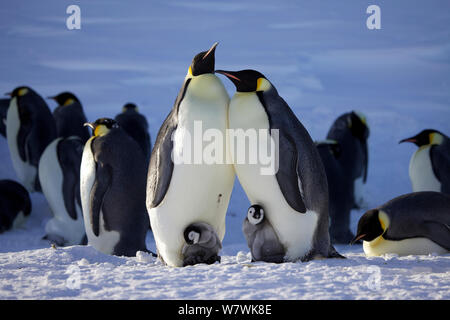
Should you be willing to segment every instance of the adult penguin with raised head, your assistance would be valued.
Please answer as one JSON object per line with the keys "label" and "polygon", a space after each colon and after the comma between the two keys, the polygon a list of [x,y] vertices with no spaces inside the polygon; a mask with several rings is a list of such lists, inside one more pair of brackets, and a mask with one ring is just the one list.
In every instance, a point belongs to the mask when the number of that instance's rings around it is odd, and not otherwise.
{"label": "adult penguin with raised head", "polygon": [[41,191],[38,173],[38,166],[41,155],[50,142],[56,138],[56,128],[54,119],[44,99],[29,87],[22,86],[16,88],[10,93],[11,99],[7,114],[7,121],[6,125],[7,139],[13,166],[17,175],[19,180],[28,191]]}
{"label": "adult penguin with raised head", "polygon": [[[147,192],[147,206],[159,256],[167,265],[176,266],[199,263],[212,263],[219,260],[217,256],[218,247],[217,241],[222,242],[225,232],[225,217],[234,181],[233,165],[226,163],[226,131],[228,123],[228,109],[229,97],[220,79],[214,75],[215,53],[216,43],[207,51],[201,52],[195,56],[189,68],[178,96],[171,111],[160,128],[151,156],[148,175]],[[214,151],[218,161],[203,158],[195,164],[195,150],[203,150],[205,145],[194,145],[191,140],[196,141],[195,130],[196,125],[202,128],[201,134],[207,130],[220,134],[218,143],[219,147]],[[205,246],[201,248],[183,249],[193,242],[188,236],[196,234],[185,231],[193,229],[195,223],[202,223],[202,228],[196,228],[201,247],[202,232],[208,232],[208,239],[215,239],[213,246]],[[181,159],[192,150],[194,155],[194,161],[190,158]]]}
{"label": "adult penguin with raised head", "polygon": [[6,124],[7,112],[9,107],[10,101],[10,99],[0,99],[0,134],[5,137],[6,137]]}
{"label": "adult penguin with raised head", "polygon": [[49,97],[47,98],[55,100],[58,104],[57,108],[54,109],[53,114],[55,120],[58,137],[65,137],[76,136],[80,138],[84,144],[90,137],[89,129],[83,125],[87,122],[87,120],[82,105],[78,98],[72,92],[62,92],[55,96]]}
{"label": "adult penguin with raised head", "polygon": [[128,103],[123,106],[122,113],[116,115],[115,119],[118,123],[120,127],[128,133],[131,137],[137,141],[141,148],[145,156],[146,160],[148,164],[150,158],[151,152],[151,140],[150,135],[148,129],[148,123],[146,119],[143,115],[139,113],[138,108],[134,103]]}
{"label": "adult penguin with raised head", "polygon": [[354,236],[350,229],[350,218],[351,208],[362,205],[362,194],[361,190],[364,183],[366,183],[368,167],[368,154],[367,141],[369,134],[369,129],[366,121],[366,117],[360,112],[353,111],[342,115],[335,120],[328,133],[326,141],[317,142],[317,147],[326,171],[329,190],[330,204],[329,203],[330,221],[330,234],[332,243],[343,243],[348,244]]}
{"label": "adult penguin with raised head", "polygon": [[407,142],[413,143],[420,148],[415,152],[411,158],[409,166],[409,174],[413,192],[424,191],[435,191],[450,194],[450,138],[441,132],[433,129],[425,129],[415,136],[401,140],[400,143]]}
{"label": "adult penguin with raised head", "polygon": [[15,181],[6,179],[7,180],[0,180],[0,233],[21,226],[29,216],[31,212],[32,206],[31,200],[28,192],[22,185]]}
{"label": "adult penguin with raised head", "polygon": [[[257,204],[264,208],[265,218],[275,231],[281,245],[284,249],[283,257],[272,262],[279,262],[300,260],[305,261],[321,257],[341,257],[331,245],[328,228],[328,189],[326,176],[321,159],[311,137],[287,104],[279,95],[272,83],[260,72],[253,70],[231,71],[216,70],[216,73],[221,73],[232,81],[237,90],[230,103],[229,110],[229,128],[235,133],[255,130],[259,135],[259,146],[275,142],[275,152],[271,155],[277,166],[271,173],[267,171],[263,173],[263,162],[253,164],[249,161],[245,162],[236,161],[237,157],[248,150],[230,150],[238,178],[252,204]],[[232,142],[238,135],[230,138],[230,146]],[[278,142],[275,136],[278,132]],[[272,237],[268,240],[273,241]]]}
{"label": "adult penguin with raised head", "polygon": [[88,244],[100,251],[107,254],[130,256],[135,256],[137,251],[147,251],[145,244],[145,239],[149,226],[149,221],[145,206],[146,178],[147,168],[143,154],[138,144],[125,131],[120,128],[115,120],[107,118],[101,118],[92,123],[87,123],[93,130],[93,135],[84,146],[80,174],[80,181],[81,201]]}
{"label": "adult penguin with raised head", "polygon": [[436,253],[443,254],[450,252],[450,196],[439,192],[427,191],[411,193],[397,197],[377,208],[368,211],[359,219],[357,233],[352,243],[363,239],[363,248],[366,256],[378,256],[387,253],[392,253],[400,255],[415,255]]}

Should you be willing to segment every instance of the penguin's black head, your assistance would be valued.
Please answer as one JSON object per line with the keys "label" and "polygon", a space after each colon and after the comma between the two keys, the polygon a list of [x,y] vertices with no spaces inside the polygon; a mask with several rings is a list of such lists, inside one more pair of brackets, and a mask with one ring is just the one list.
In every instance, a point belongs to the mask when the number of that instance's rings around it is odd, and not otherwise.
{"label": "penguin's black head", "polygon": [[214,73],[215,65],[215,50],[218,44],[216,41],[208,51],[204,51],[197,54],[194,58],[190,66],[189,71],[193,76],[198,76],[204,74],[210,73]]}
{"label": "penguin's black head", "polygon": [[26,86],[21,86],[17,87],[11,92],[5,94],[11,96],[11,98],[24,96],[29,93],[34,92],[30,87]]}
{"label": "penguin's black head", "polygon": [[136,104],[132,103],[128,103],[124,105],[122,109],[122,112],[133,111],[138,112],[138,106],[137,108]]}
{"label": "penguin's black head", "polygon": [[189,225],[184,231],[184,238],[186,242],[187,243],[191,245],[193,244],[197,244],[199,241],[201,234],[201,229],[194,225]]}
{"label": "penguin's black head", "polygon": [[60,106],[66,106],[71,104],[75,102],[79,102],[78,98],[72,93],[70,92],[63,92],[55,96],[52,96],[48,97],[48,99],[52,99],[56,101]]}
{"label": "penguin's black head", "polygon": [[224,75],[230,80],[231,80],[236,87],[237,92],[250,92],[265,91],[270,89],[271,85],[265,76],[258,71],[254,70],[246,69],[248,70],[234,71],[216,70],[216,72]]}
{"label": "penguin's black head", "polygon": [[366,212],[360,219],[358,223],[357,233],[353,240],[349,243],[352,244],[359,240],[371,241],[383,234],[386,228],[386,224],[388,223],[385,218],[386,214],[380,217],[380,210],[376,209],[373,209]]}
{"label": "penguin's black head", "polygon": [[349,115],[348,124],[349,122],[349,128],[353,136],[357,138],[361,141],[366,141],[369,136],[369,129],[367,125],[366,118],[362,113],[354,111],[352,111]]}
{"label": "penguin's black head", "polygon": [[262,222],[264,218],[264,210],[261,206],[256,204],[249,207],[247,214],[247,217],[250,223],[254,225],[256,225]]}
{"label": "penguin's black head", "polygon": [[99,118],[93,123],[85,123],[84,126],[88,126],[93,130],[94,136],[103,136],[107,134],[112,129],[119,128],[118,124],[115,120],[108,118]]}
{"label": "penguin's black head", "polygon": [[399,143],[408,142],[414,143],[415,144],[419,147],[431,144],[438,144],[442,143],[444,136],[442,133],[436,130],[432,129],[425,129],[418,134],[412,137],[401,140]]}

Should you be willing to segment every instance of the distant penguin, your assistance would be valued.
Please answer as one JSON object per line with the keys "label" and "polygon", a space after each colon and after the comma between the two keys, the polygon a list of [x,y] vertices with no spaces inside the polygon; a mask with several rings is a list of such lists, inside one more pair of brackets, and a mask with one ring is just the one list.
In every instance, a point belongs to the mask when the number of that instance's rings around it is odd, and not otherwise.
{"label": "distant penguin", "polygon": [[[232,164],[226,163],[226,131],[228,123],[228,108],[229,98],[224,86],[218,77],[214,75],[215,54],[216,42],[209,50],[200,53],[195,56],[189,68],[182,87],[171,111],[160,128],[151,156],[148,174],[147,193],[147,207],[159,257],[166,265],[180,267],[188,262],[203,263],[218,261],[217,252],[218,245],[212,246],[206,254],[204,250],[183,250],[186,244],[184,233],[187,227],[195,223],[203,223],[210,226],[200,229],[200,233],[204,230],[209,233],[213,232],[219,241],[223,240],[225,232],[225,217],[233,187],[235,175]],[[200,163],[195,163],[195,150],[203,150],[208,143],[194,145],[198,138],[194,137],[197,124],[203,128],[201,134],[213,131],[222,135],[222,142],[215,152],[221,159],[201,159]],[[183,159],[184,154],[194,154],[194,159]],[[200,234],[200,239],[205,238]]]}
{"label": "distant penguin", "polygon": [[183,266],[192,265],[203,263],[210,264],[222,261],[218,254],[222,247],[221,241],[214,230],[209,224],[200,222],[201,223],[194,223],[188,226],[183,233],[186,244],[183,246],[182,253],[184,257]]}
{"label": "distant penguin", "polygon": [[278,237],[275,231],[268,220],[264,217],[264,209],[259,205],[253,205],[247,210],[247,215],[243,223],[242,229],[247,241],[248,246],[250,249],[252,257],[252,261],[262,261],[278,263],[284,262],[285,250]]}
{"label": "distant penguin", "polygon": [[57,132],[57,136],[67,138],[65,137],[75,136],[79,137],[84,144],[90,137],[89,129],[83,125],[87,122],[87,120],[80,101],[73,93],[67,92],[63,92],[55,96],[47,98],[55,100],[58,104],[58,107],[52,112],[55,119]]}
{"label": "distant penguin", "polygon": [[137,251],[147,251],[145,244],[146,233],[149,228],[149,220],[145,206],[146,178],[147,169],[144,157],[138,144],[125,131],[120,128],[115,120],[106,118],[101,118],[92,123],[87,123],[93,130],[94,135],[87,142],[84,147],[82,158],[80,174],[80,181],[81,201],[88,244],[91,245],[99,251],[108,254],[128,256],[135,256]]}
{"label": "distant penguin", "polygon": [[436,253],[443,254],[450,252],[450,196],[439,192],[417,192],[400,196],[375,209],[367,211],[359,220],[357,234],[352,242],[360,239],[363,240],[363,248],[366,256],[378,256],[387,253],[392,253],[400,255],[416,255]]}
{"label": "distant penguin", "polygon": [[81,160],[84,144],[80,138],[76,136],[71,136],[66,138],[60,137],[51,142],[42,154],[39,164],[39,175],[41,178],[42,191],[46,198],[53,214],[53,218],[48,221],[45,228],[46,234],[44,238],[59,246],[84,244],[85,232],[84,224],[81,206],[80,191],[80,168]]}
{"label": "distant penguin", "polygon": [[9,107],[10,101],[10,99],[0,99],[0,134],[5,137],[6,137],[6,124],[7,112]]}
{"label": "distant penguin", "polygon": [[122,113],[116,115],[115,119],[118,123],[120,127],[124,130],[133,138],[137,141],[144,153],[147,164],[150,158],[151,152],[151,140],[149,132],[148,122],[144,116],[138,112],[138,109],[136,105],[132,103],[126,103],[123,108]]}
{"label": "distant penguin", "polygon": [[28,191],[32,192],[37,191],[41,191],[38,174],[38,166],[40,157],[48,144],[56,138],[56,128],[54,119],[45,101],[31,88],[22,86],[15,89],[10,93],[11,99],[7,114],[6,132],[12,163],[19,180]]}
{"label": "distant penguin", "polygon": [[409,166],[409,174],[413,192],[424,191],[435,191],[450,194],[450,138],[444,134],[434,129],[425,129],[415,136],[401,140],[400,143],[409,142],[416,144],[419,148],[411,158]]}
{"label": "distant penguin", "polygon": [[330,202],[330,235],[332,243],[343,243],[348,244],[354,236],[350,229],[350,217],[351,209],[355,206],[359,207],[362,202],[362,195],[361,188],[363,183],[366,183],[368,167],[368,154],[367,141],[369,134],[369,130],[365,116],[358,112],[353,111],[344,114],[337,118],[331,127],[327,136],[327,140],[316,143],[320,155],[325,168],[328,182]]}
{"label": "distant penguin", "polygon": [[20,184],[12,180],[0,180],[0,233],[21,226],[29,216],[31,212],[32,206],[28,191]]}
{"label": "distant penguin", "polygon": [[[230,146],[233,140],[240,137],[245,139],[246,132],[259,134],[259,146],[268,145],[272,138],[279,156],[272,154],[272,159],[278,163],[278,171],[262,173],[264,165],[260,162],[253,163],[248,160],[241,162],[237,161],[239,154],[247,153],[247,150],[230,150],[237,176],[251,203],[258,204],[264,208],[265,217],[271,225],[284,249],[283,261],[306,261],[316,258],[341,257],[331,245],[328,228],[329,221],[328,208],[328,187],[324,168],[316,147],[307,131],[284,100],[279,95],[272,83],[260,72],[253,70],[231,71],[216,70],[216,73],[221,73],[232,81],[237,91],[231,100],[229,110]],[[261,242],[268,241],[273,242],[273,236]],[[253,152],[258,152],[257,145]],[[274,137],[278,134],[278,142]],[[239,136],[239,131],[245,134]],[[236,134],[232,138],[231,133]]]}

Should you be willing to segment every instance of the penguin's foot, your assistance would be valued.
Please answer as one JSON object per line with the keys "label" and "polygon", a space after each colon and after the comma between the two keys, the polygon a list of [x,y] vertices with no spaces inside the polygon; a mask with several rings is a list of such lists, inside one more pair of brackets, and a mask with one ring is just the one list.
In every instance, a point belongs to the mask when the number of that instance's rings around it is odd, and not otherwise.
{"label": "penguin's foot", "polygon": [[52,234],[47,234],[41,239],[49,241],[52,245],[53,245],[61,247],[65,246],[66,242],[66,240],[62,237],[58,235]]}
{"label": "penguin's foot", "polygon": [[198,264],[202,263],[209,264],[213,264],[216,262],[221,262],[221,257],[215,254],[213,255],[208,255],[205,251],[201,251],[196,255],[192,255],[184,258],[183,265],[183,267],[186,266]]}

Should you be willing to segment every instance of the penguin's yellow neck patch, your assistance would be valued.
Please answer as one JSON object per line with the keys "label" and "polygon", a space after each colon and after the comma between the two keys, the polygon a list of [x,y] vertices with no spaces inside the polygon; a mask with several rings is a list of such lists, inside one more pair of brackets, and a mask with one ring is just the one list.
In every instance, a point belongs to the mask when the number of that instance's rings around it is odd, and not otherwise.
{"label": "penguin's yellow neck patch", "polygon": [[256,91],[266,91],[270,89],[271,88],[271,84],[270,83],[267,79],[261,77],[257,79],[257,87]]}
{"label": "penguin's yellow neck patch", "polygon": [[434,132],[436,133],[433,133],[429,134],[429,138],[430,144],[435,145],[440,145],[443,141],[444,140],[442,135],[438,133]]}
{"label": "penguin's yellow neck patch", "polygon": [[97,125],[94,131],[94,136],[103,136],[109,133],[110,129],[108,128],[104,125]]}
{"label": "penguin's yellow neck patch", "polygon": [[379,209],[378,217],[380,224],[383,230],[383,234],[385,233],[387,228],[389,227],[390,221],[390,220],[387,214],[384,212],[380,210]]}
{"label": "penguin's yellow neck patch", "polygon": [[23,88],[18,91],[18,96],[23,96],[28,93],[28,89],[27,88]]}
{"label": "penguin's yellow neck patch", "polygon": [[73,102],[74,104],[74,99],[70,98],[68,99],[64,102],[63,106],[67,106],[72,104]]}

